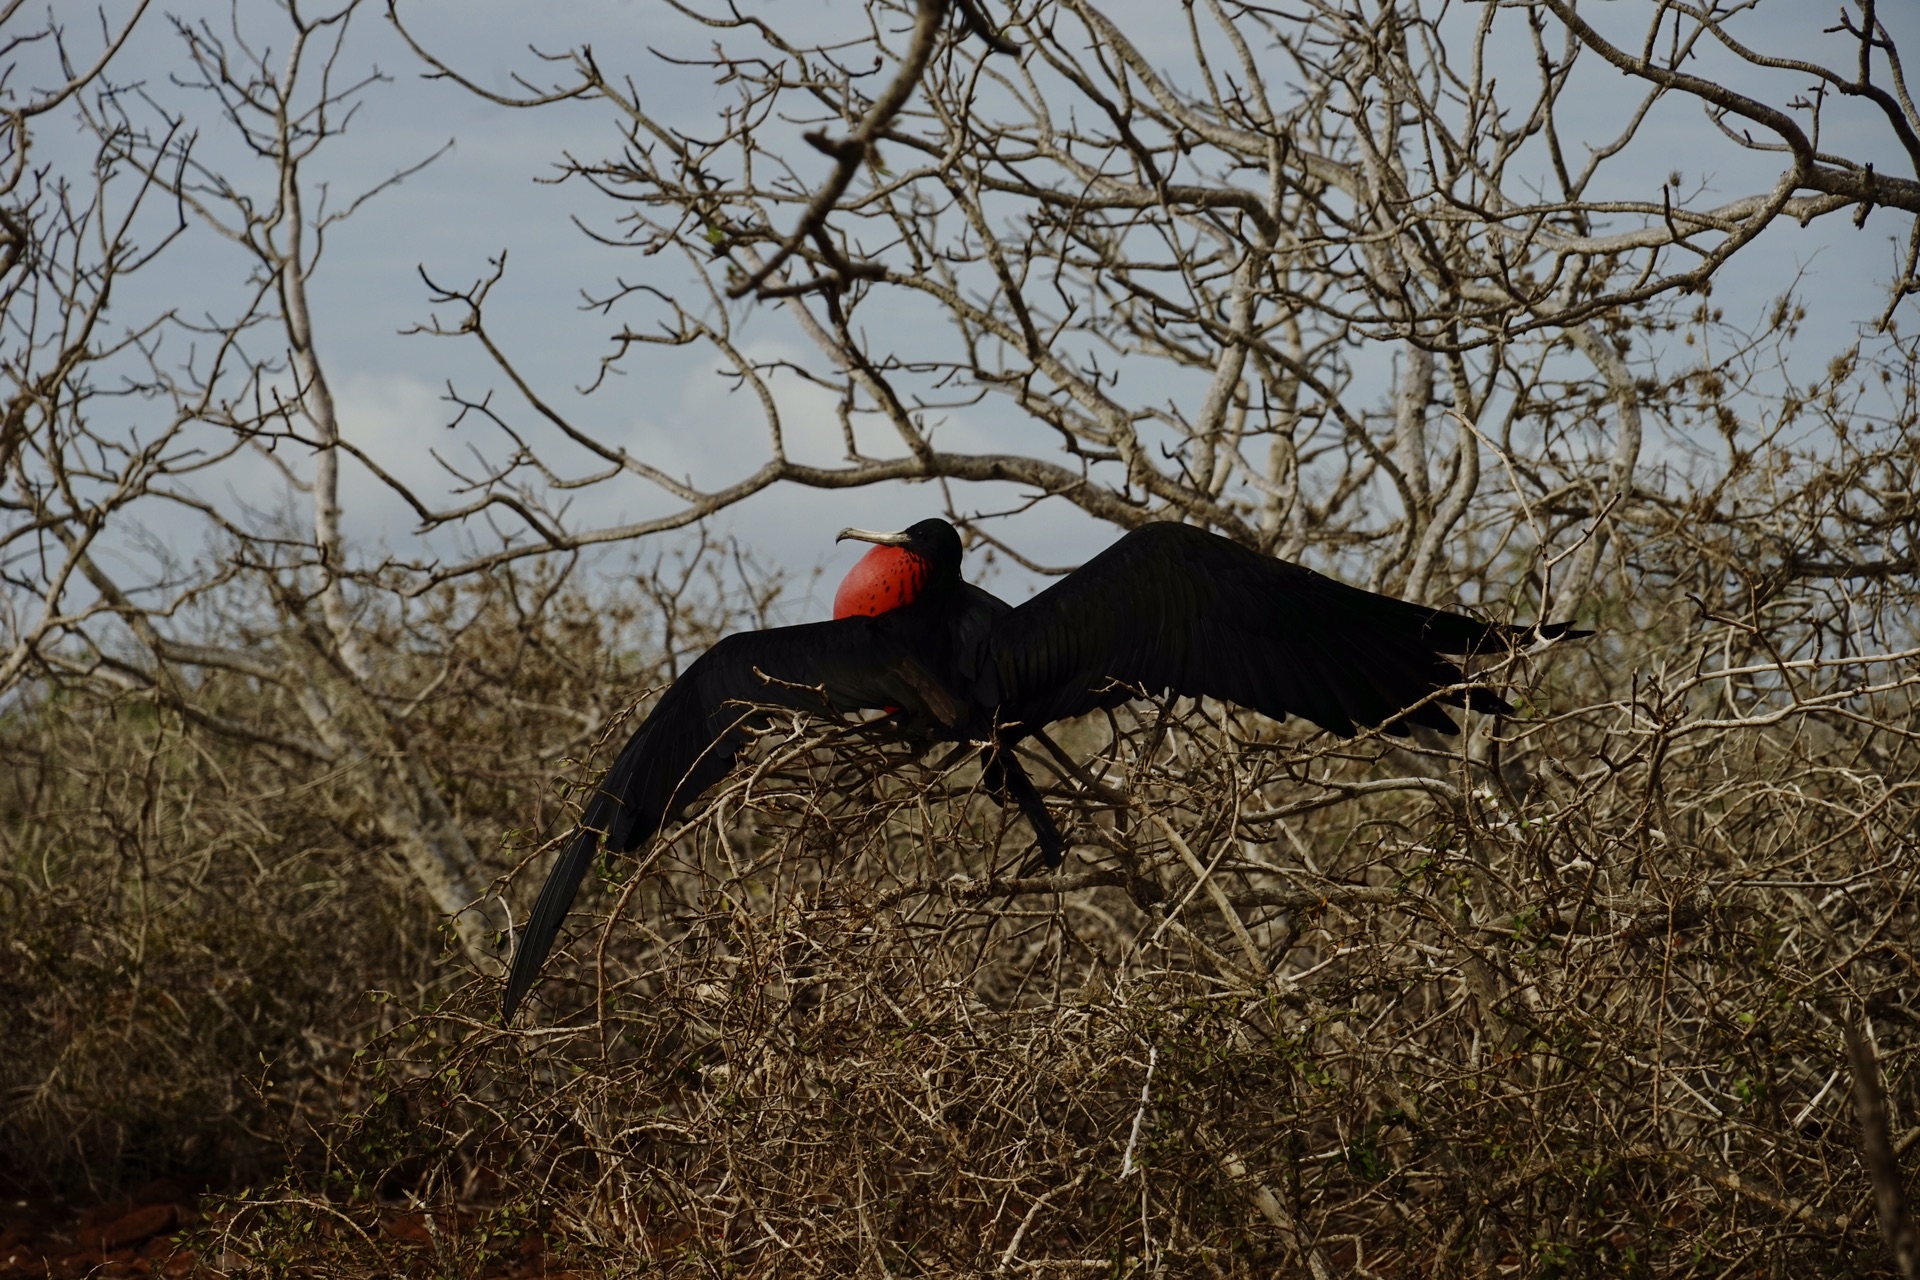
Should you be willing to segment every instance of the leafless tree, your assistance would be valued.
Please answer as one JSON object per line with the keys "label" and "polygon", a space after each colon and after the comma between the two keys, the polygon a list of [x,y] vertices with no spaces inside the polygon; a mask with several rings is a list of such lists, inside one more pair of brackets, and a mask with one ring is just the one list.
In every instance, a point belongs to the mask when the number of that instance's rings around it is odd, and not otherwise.
{"label": "leafless tree", "polygon": [[[409,739],[409,721],[429,683],[401,692],[367,652],[375,632],[396,623],[341,540],[341,433],[307,303],[309,284],[330,229],[380,188],[338,208],[314,207],[303,164],[346,127],[355,103],[377,78],[338,65],[355,2],[320,13],[285,7],[287,47],[278,66],[248,42],[236,8],[232,31],[170,19],[184,52],[184,86],[204,96],[196,121],[94,67],[66,87],[97,144],[90,191],[63,184],[31,195],[14,215],[7,318],[17,331],[4,456],[13,511],[6,548],[14,590],[0,690],[29,673],[93,683],[163,706],[214,732],[347,776],[427,893],[477,958],[487,955],[489,920],[473,907],[483,888],[471,842]],[[225,313],[183,303],[132,325],[103,323],[109,297],[195,223],[232,242],[251,262],[246,288]],[[236,511],[218,488],[241,458],[267,458],[311,501],[308,511]],[[258,715],[236,720],[201,695],[210,672],[225,672],[278,691]],[[208,540],[205,554],[181,555],[179,536],[155,546],[141,526],[160,519]],[[24,115],[16,125],[15,183],[25,171]],[[65,32],[50,24],[40,38],[60,42]]]}
{"label": "leafless tree", "polygon": [[[566,423],[488,339],[484,286],[457,294],[452,332],[477,335],[533,407],[599,462],[595,472],[564,474],[566,486],[639,479],[662,489],[678,509],[646,524],[576,531],[544,512],[507,557],[632,536],[701,519],[777,482],[847,488],[902,479],[1013,482],[1122,526],[1175,513],[1288,555],[1317,544],[1367,544],[1369,580],[1418,596],[1445,593],[1448,554],[1476,524],[1531,508],[1541,546],[1567,550],[1557,578],[1571,603],[1593,589],[1648,448],[1648,369],[1664,342],[1647,304],[1695,290],[1772,224],[1883,207],[1920,211],[1920,184],[1816,147],[1831,94],[1862,97],[1912,169],[1914,122],[1897,59],[1871,7],[1846,19],[1859,70],[1842,74],[1749,51],[1719,9],[1664,6],[1629,57],[1562,4],[1487,6],[1438,18],[1405,4],[1366,13],[1310,3],[1294,15],[1243,5],[1188,5],[1189,51],[1150,58],[1095,6],[1073,3],[1016,9],[994,44],[969,38],[932,4],[872,7],[868,35],[832,49],[783,37],[769,21],[730,13],[703,19],[722,35],[711,65],[740,95],[717,131],[696,136],[659,125],[630,85],[582,51],[566,59],[575,78],[515,105],[590,97],[624,118],[624,153],[566,170],[616,203],[605,238],[687,266],[678,289],[657,272],[595,301],[628,319],[606,367],[640,343],[711,347],[767,406],[767,460],[722,488],[696,491]],[[742,353],[725,300],[749,295],[779,306],[817,358],[792,372],[839,396],[846,457],[827,467],[790,458],[770,375]],[[1640,172],[1639,132],[1687,101],[1708,112],[1735,151],[1777,152],[1791,161],[1768,191],[1707,209]],[[1818,94],[1783,111],[1682,72],[1704,41],[1756,66],[1817,77]],[[491,479],[490,500],[515,509],[564,475],[513,448]],[[948,452],[931,438],[941,420],[964,413],[1005,424],[1006,452]],[[827,181],[809,181],[782,120],[817,122],[804,140],[835,160]],[[1609,62],[1645,83],[1610,114],[1590,102],[1623,84]],[[924,343],[902,336],[899,316],[937,316]],[[1599,389],[1602,401],[1569,411],[1568,387]],[[1911,251],[1888,312],[1913,285]],[[1373,371],[1394,361],[1390,394]],[[893,69],[876,84],[868,59]],[[1568,114],[1583,132],[1562,142]]]}
{"label": "leafless tree", "polygon": [[[6,322],[8,394],[0,430],[0,469],[10,486],[7,525],[0,532],[0,556],[7,574],[7,648],[0,660],[0,694],[14,686],[45,640],[83,621],[90,610],[65,599],[79,561],[105,521],[77,529],[42,517],[38,509],[58,480],[31,466],[43,455],[61,456],[74,449],[76,387],[85,386],[85,366],[111,354],[120,345],[101,331],[111,279],[149,257],[127,241],[127,225],[151,193],[132,183],[111,186],[117,197],[126,185],[135,187],[112,205],[105,198],[114,174],[102,171],[97,191],[78,189],[29,164],[33,130],[43,118],[90,88],[137,25],[146,6],[136,10],[94,57],[79,61],[61,27],[49,20],[36,28],[20,20],[18,4],[6,11],[6,43],[13,53],[44,47],[60,78],[48,89],[7,84],[3,133],[5,172],[0,181],[0,297]],[[109,452],[109,468],[95,474],[107,496],[95,504],[111,513],[141,488],[143,462]]]}
{"label": "leafless tree", "polygon": [[[1069,729],[1049,787],[1077,843],[1062,877],[1019,879],[1017,843],[968,771],[829,725],[787,723],[733,780],[595,896],[604,924],[552,986],[555,1026],[506,1033],[460,1005],[421,1018],[385,1060],[444,1121],[436,1195],[504,1152],[542,1170],[562,1230],[625,1264],[832,1274],[1134,1265],[1245,1274],[1363,1272],[1788,1267],[1912,1235],[1901,1166],[1916,1145],[1916,597],[1920,439],[1911,296],[1919,287],[1920,127],[1886,17],[1864,1],[1783,34],[1750,4],[1195,4],[1123,20],[1086,3],[868,2],[822,33],[775,9],[686,6],[698,64],[735,95],[711,127],[669,127],[633,69],[567,50],[508,96],[443,57],[404,4],[387,16],[433,75],[508,108],[597,104],[623,133],[613,155],[563,160],[590,234],[627,257],[588,302],[618,325],[598,382],[579,397],[518,358],[488,313],[504,260],[474,287],[435,286],[425,332],[480,345],[499,384],[456,387],[449,412],[474,449],[442,501],[341,430],[305,295],[331,225],[302,168],[373,85],[341,61],[356,7],[284,10],[291,43],[271,67],[239,31],[177,25],[193,78],[240,151],[217,162],[171,107],[73,74],[41,103],[79,102],[99,144],[95,193],[32,192],[20,112],[5,224],[10,395],[0,439],[9,507],[4,692],[40,682],[114,691],[345,787],[482,959],[484,870],[446,762],[460,735],[435,709],[453,685],[511,718],[528,769],[604,741],[637,691],[559,680],[555,702],[466,675],[488,623],[552,650],[571,556],[698,524],[781,484],[837,489],[931,480],[975,543],[1044,572],[1060,569],[1013,517],[1047,503],[1120,527],[1178,518],[1416,599],[1597,624],[1602,635],[1524,674],[1543,683],[1515,720],[1442,741],[1329,743],[1213,705],[1158,705]],[[592,398],[660,349],[711,358],[764,416],[765,452],[718,485],[700,486],[590,425]],[[1884,304],[1807,374],[1799,304],[1728,318],[1712,295],[1791,226],[1843,219],[1902,232]],[[215,229],[251,258],[253,292],[216,320],[171,311],[105,336],[100,301],[183,226]],[[375,558],[345,542],[342,454],[408,503],[433,543]],[[1662,130],[1703,113],[1721,150],[1699,166],[1755,177],[1735,199],[1646,165]],[[199,480],[256,454],[272,458],[306,506],[239,517]],[[141,558],[134,522],[161,505],[204,522],[207,553]],[[830,393],[840,456],[824,456],[793,418],[793,387]],[[134,362],[142,417],[110,425],[94,369]],[[655,514],[595,524],[569,501],[604,486]],[[782,326],[802,355],[756,356],[746,319]],[[212,693],[235,677],[269,693],[236,711]],[[1864,1148],[1847,1110],[1848,1041],[1861,1091]]]}

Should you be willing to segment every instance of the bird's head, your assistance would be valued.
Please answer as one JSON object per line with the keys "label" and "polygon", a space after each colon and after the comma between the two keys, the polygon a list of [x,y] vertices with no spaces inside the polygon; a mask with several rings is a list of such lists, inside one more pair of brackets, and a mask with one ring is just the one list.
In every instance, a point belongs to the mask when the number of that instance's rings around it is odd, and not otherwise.
{"label": "bird's head", "polygon": [[836,541],[857,540],[877,544],[860,560],[839,587],[834,600],[834,617],[875,616],[914,602],[930,587],[958,582],[963,547],[956,529],[945,520],[935,518],[920,521],[899,532],[879,532],[853,528],[842,529]]}

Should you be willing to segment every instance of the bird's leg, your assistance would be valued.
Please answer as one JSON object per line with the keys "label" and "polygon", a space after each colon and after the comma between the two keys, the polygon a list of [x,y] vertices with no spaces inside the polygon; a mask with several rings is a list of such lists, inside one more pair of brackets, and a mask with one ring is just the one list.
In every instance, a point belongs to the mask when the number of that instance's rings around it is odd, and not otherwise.
{"label": "bird's leg", "polygon": [[1013,801],[1027,819],[1039,840],[1042,864],[1049,869],[1057,868],[1064,859],[1065,842],[1034,785],[1015,755],[1010,744],[1004,741],[996,741],[983,764],[983,782],[1002,796]]}
{"label": "bird's leg", "polygon": [[[955,746],[931,767],[935,773],[944,774],[960,762],[976,748],[974,743],[962,743]],[[998,782],[989,784],[998,793]]]}
{"label": "bird's leg", "polygon": [[[983,743],[981,754],[981,784],[1003,808],[1011,798],[1002,761],[1002,749]],[[1014,869],[1015,877],[1025,877],[1033,874],[1044,862],[1044,853],[1036,850],[1037,856],[1030,856]],[[1029,826],[1034,825],[1029,815]]]}
{"label": "bird's leg", "polygon": [[1035,729],[1029,734],[1043,746],[1060,767],[1090,793],[1111,806],[1124,808],[1130,803],[1125,795],[1094,778],[1043,730]]}

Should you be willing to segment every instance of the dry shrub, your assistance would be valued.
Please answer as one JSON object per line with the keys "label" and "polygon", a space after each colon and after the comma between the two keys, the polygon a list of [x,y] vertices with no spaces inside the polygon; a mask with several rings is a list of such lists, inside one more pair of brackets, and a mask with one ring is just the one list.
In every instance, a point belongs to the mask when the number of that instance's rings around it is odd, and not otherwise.
{"label": "dry shrub", "polygon": [[31,701],[13,708],[0,743],[6,928],[0,975],[9,994],[0,1011],[8,1048],[0,1068],[0,1157],[6,1177],[40,1188],[96,1190],[166,1174],[216,1180],[270,1169],[279,1145],[260,1143],[264,1112],[248,1081],[270,1064],[304,1080],[365,1014],[359,979],[374,965],[424,973],[428,920],[363,884],[367,858],[338,856],[352,848],[309,790],[295,789],[258,752],[199,742],[147,706],[117,706],[81,696]]}
{"label": "dry shrub", "polygon": [[[538,1225],[575,1261],[623,1273],[1799,1274],[1880,1266],[1841,1028],[1891,1096],[1879,1201],[1896,1205],[1915,1141],[1914,710],[1920,508],[1910,240],[1875,334],[1808,378],[1792,298],[1732,334],[1705,295],[1768,223],[1911,215],[1920,190],[1895,172],[1917,122],[1869,5],[1843,18],[1828,70],[1745,49],[1743,8],[1651,5],[1624,46],[1572,20],[1569,5],[1192,6],[1191,41],[1133,38],[1083,4],[1003,7],[1017,52],[989,54],[978,6],[875,4],[782,21],[714,12],[685,30],[729,101],[708,121],[657,112],[663,68],[561,52],[503,99],[408,37],[434,74],[529,110],[605,108],[612,145],[563,160],[588,235],[628,250],[586,292],[616,327],[594,386],[710,357],[762,413],[765,448],[709,490],[633,445],[631,412],[599,413],[494,339],[504,255],[473,284],[431,285],[424,331],[483,344],[491,380],[447,389],[468,455],[416,491],[336,417],[305,296],[330,221],[313,162],[381,78],[349,70],[351,1],[337,10],[236,6],[233,25],[177,23],[178,59],[140,90],[25,9],[10,46],[58,53],[0,122],[16,161],[36,117],[92,140],[0,179],[0,301],[12,338],[0,431],[0,861],[4,1172],[54,1186],[183,1171],[247,1177],[287,1142],[287,1177],[208,1231],[226,1271],[457,1272],[503,1263]],[[977,535],[1043,501],[1115,524],[1185,518],[1409,597],[1578,614],[1602,634],[1542,660],[1523,715],[1458,741],[1331,743],[1213,706],[1153,707],[1073,727],[1054,793],[1080,843],[1063,875],[1026,875],[1027,835],[981,796],[969,768],[843,727],[794,726],[671,838],[612,867],[525,1030],[495,1025],[496,986],[443,961],[432,927],[567,826],[566,761],[617,738],[628,702],[716,632],[672,572],[629,599],[570,583],[563,560],[723,514],[769,486],[854,487],[931,480]],[[214,236],[247,227],[248,284],[215,300],[127,282],[170,244],[189,205]],[[1661,95],[1703,106],[1763,169],[1722,191],[1713,148],[1657,188]],[[388,554],[348,547],[340,519],[385,490],[439,535]],[[231,511],[229,460],[263,449],[286,469],[288,507]],[[1750,100],[1693,57],[1714,43],[1750,68],[1820,78],[1835,94],[1761,77]],[[806,405],[832,401],[846,456],[814,455]],[[492,962],[480,910],[455,914],[461,964]],[[225,122],[231,165],[181,121]],[[797,327],[749,333],[729,297]]]}
{"label": "dry shrub", "polygon": [[[573,1265],[623,1274],[1407,1274],[1872,1274],[1882,1261],[1851,1103],[1841,1022],[1863,1016],[1889,1087],[1897,1153],[1916,1146],[1915,785],[1913,583],[1903,574],[1783,568],[1751,541],[1771,534],[1830,559],[1897,539],[1913,442],[1904,428],[1818,467],[1785,453],[1616,544],[1628,590],[1601,608],[1599,635],[1514,664],[1519,716],[1451,739],[1333,741],[1209,703],[1141,704],[1059,730],[1074,767],[1030,753],[1077,846],[1060,875],[1030,873],[1031,835],[979,792],[975,767],[858,726],[787,723],[675,833],[591,883],[527,1028],[501,1029],[494,978],[450,973],[353,789],[135,707],[60,696],[14,707],[6,736],[10,987],[7,1152],[100,1179],[184,1166],[259,1173],[265,1136],[290,1142],[291,1172],[209,1228],[203,1245],[233,1273],[497,1272],[539,1231]],[[684,574],[654,573],[645,605],[596,605],[552,579],[468,588],[390,630],[384,650],[428,696],[408,720],[476,842],[510,833],[492,860],[524,903],[544,869],[535,832],[562,833],[570,812],[543,783],[573,753],[605,759],[625,729],[610,695],[660,678],[632,633],[639,615],[668,617],[676,651],[698,650],[722,624]],[[263,726],[273,713],[237,684],[205,704]],[[764,622],[766,591],[741,611]]]}
{"label": "dry shrub", "polygon": [[[99,1191],[167,1176],[223,1187],[273,1176],[304,1151],[308,1128],[368,1104],[344,1074],[356,1051],[394,1019],[368,992],[430,1002],[446,983],[446,932],[368,805],[368,757],[345,753],[324,765],[277,747],[291,719],[283,690],[217,671],[195,686],[196,718],[86,686],[43,686],[13,700],[0,724],[0,1004],[0,1178],[38,1192]],[[589,601],[557,574],[507,575],[440,592],[374,625],[371,635],[396,679],[419,691],[401,722],[493,876],[515,865],[501,833],[550,820],[548,779],[560,759],[592,742],[609,690],[655,682],[658,636],[635,630],[642,593]],[[670,565],[644,579],[678,619],[680,643],[705,644],[715,627],[692,575]],[[234,614],[207,624],[246,635],[253,621],[233,600]],[[253,629],[249,643],[269,655],[287,638]]]}
{"label": "dry shrub", "polygon": [[[1849,649],[1829,631],[1831,578],[1782,576],[1754,591],[1737,526],[1697,512],[1645,530],[1633,547],[1636,590],[1592,639],[1517,663],[1528,695],[1521,716],[1451,739],[1331,741],[1213,705],[1140,705],[1065,728],[1078,771],[1059,769],[1049,795],[1065,810],[1077,850],[1059,876],[1027,874],[1031,835],[978,792],[976,770],[849,726],[787,726],[682,826],[583,894],[579,931],[535,996],[537,1026],[502,1030],[492,980],[415,1010],[365,1060],[383,1101],[330,1136],[328,1172],[222,1242],[235,1260],[367,1271],[482,1268],[533,1222],[583,1268],[678,1275],[1271,1274],[1866,1274],[1883,1264],[1847,1077],[1842,1021],[1863,1015],[1890,1089],[1896,1151],[1920,1140],[1920,974],[1915,973],[1916,675],[1911,581],[1886,574],[1854,584]],[[380,1234],[380,1203],[468,1213],[428,1251]],[[1905,439],[1858,466],[1900,465]]]}

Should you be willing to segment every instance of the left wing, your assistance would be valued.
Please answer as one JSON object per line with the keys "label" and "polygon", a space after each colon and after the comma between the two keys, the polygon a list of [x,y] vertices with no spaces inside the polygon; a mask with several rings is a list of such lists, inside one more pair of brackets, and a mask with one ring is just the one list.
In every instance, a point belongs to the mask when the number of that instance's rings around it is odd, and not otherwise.
{"label": "left wing", "polygon": [[718,642],[681,674],[630,738],[588,800],[578,832],[550,872],[521,935],[504,993],[503,1012],[507,1021],[535,981],[581,883],[602,845],[621,853],[639,847],[674,814],[727,774],[766,706],[825,712],[884,707],[901,708],[949,728],[964,719],[966,708],[918,656],[896,619],[884,616],[849,618],[731,635]]}

